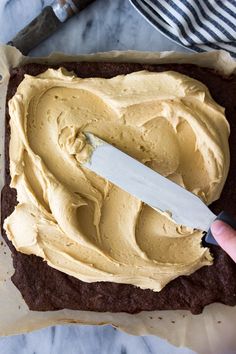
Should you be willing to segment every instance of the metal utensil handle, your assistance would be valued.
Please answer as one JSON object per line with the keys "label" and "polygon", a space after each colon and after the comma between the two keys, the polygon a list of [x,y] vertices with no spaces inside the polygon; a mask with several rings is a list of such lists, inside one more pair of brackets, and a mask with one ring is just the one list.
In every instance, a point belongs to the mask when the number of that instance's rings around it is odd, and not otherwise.
{"label": "metal utensil handle", "polygon": [[38,45],[42,41],[48,37],[59,28],[62,24],[56,16],[51,6],[46,6],[43,10],[40,15],[31,22],[14,37],[8,44],[12,45],[19,49],[24,55],[27,55],[31,49]]}
{"label": "metal utensil handle", "polygon": [[64,22],[69,18],[82,10],[91,3],[96,0],[55,0],[51,5],[55,14],[60,21]]}

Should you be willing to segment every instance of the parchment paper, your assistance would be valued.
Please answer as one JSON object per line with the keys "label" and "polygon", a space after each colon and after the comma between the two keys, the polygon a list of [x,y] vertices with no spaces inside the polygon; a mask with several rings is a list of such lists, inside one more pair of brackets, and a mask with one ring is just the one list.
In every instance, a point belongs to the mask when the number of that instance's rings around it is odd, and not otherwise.
{"label": "parchment paper", "polygon": [[[39,312],[29,311],[19,292],[11,282],[10,278],[13,272],[12,262],[10,252],[0,234],[0,335],[9,335],[27,332],[51,325],[71,323],[92,324],[101,325],[110,324],[129,333],[137,335],[156,335],[166,339],[176,346],[186,346],[200,353],[208,354],[227,353],[236,353],[236,337],[235,333],[236,313],[236,307],[231,307],[216,303],[206,307],[201,315],[193,315],[187,311],[161,311],[143,312],[136,315],[132,315],[121,313],[117,314],[82,311],[63,310],[52,312]],[[24,57],[14,48],[6,46],[0,46],[0,74],[2,78],[0,82],[0,155],[0,190],[3,185],[3,143],[5,112],[5,98],[7,85],[9,77],[9,68],[21,65],[27,62],[54,63],[64,61],[100,61],[162,63],[172,62],[179,63],[192,63],[217,69],[227,74],[236,72],[236,63],[227,52],[215,51],[210,53],[194,54],[189,54],[169,52],[156,53],[146,52],[112,52],[87,55],[67,56],[57,52],[46,58],[34,58]]]}

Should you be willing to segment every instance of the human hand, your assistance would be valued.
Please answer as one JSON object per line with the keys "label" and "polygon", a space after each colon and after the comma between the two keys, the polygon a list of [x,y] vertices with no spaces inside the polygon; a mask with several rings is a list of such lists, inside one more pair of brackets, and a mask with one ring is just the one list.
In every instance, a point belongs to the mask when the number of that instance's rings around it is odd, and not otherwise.
{"label": "human hand", "polygon": [[232,259],[236,262],[236,231],[231,227],[225,223],[219,220],[217,220],[212,223],[211,227],[211,231],[215,239],[218,243]]}

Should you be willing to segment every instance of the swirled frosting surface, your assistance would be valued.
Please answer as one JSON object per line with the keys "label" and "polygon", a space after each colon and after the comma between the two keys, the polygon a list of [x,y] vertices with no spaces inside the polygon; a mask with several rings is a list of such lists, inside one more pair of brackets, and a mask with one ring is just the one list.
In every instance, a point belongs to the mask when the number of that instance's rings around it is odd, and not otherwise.
{"label": "swirled frosting surface", "polygon": [[56,70],[50,69],[36,77],[26,75],[9,104],[11,129],[10,156],[11,186],[17,189],[18,204],[13,212],[6,220],[4,226],[8,236],[18,251],[42,257],[51,266],[86,282],[107,281],[131,284],[141,287],[159,291],[171,280],[181,275],[188,275],[205,265],[210,265],[213,261],[208,249],[201,246],[202,231],[188,228],[183,225],[178,225],[167,215],[154,210],[137,199],[80,165],[89,157],[91,147],[86,141],[84,133],[91,132],[122,150],[148,166],[199,196],[207,205],[219,197],[229,169],[229,152],[228,143],[229,127],[224,114],[224,109],[214,102],[208,90],[202,83],[176,72],[154,73],[143,71],[109,79],[95,78],[81,79],[62,69]]}

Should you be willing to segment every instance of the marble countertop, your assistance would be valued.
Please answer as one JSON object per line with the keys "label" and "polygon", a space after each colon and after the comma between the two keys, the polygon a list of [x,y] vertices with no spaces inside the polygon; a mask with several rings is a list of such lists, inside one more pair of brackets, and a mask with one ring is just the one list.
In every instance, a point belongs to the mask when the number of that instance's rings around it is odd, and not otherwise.
{"label": "marble countertop", "polygon": [[[188,51],[169,40],[155,30],[130,4],[128,0],[97,0],[80,14],[71,19],[56,33],[33,50],[29,55],[36,56],[44,56],[53,51],[60,51],[73,54],[114,50],[122,50],[161,51],[165,50]],[[191,350],[183,348],[176,348],[159,338],[153,336],[137,337],[126,334],[109,326],[100,327],[96,326],[77,326],[58,326],[48,328],[28,334],[10,337],[0,338],[0,353],[9,354],[19,353],[24,354],[56,354],[60,353],[109,354],[157,354],[192,354]],[[15,34],[40,13],[41,9],[52,2],[51,0],[0,0],[0,22],[1,26],[0,37],[0,43],[7,43]]]}

